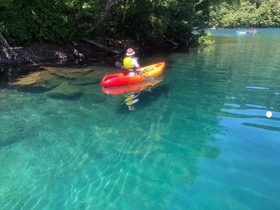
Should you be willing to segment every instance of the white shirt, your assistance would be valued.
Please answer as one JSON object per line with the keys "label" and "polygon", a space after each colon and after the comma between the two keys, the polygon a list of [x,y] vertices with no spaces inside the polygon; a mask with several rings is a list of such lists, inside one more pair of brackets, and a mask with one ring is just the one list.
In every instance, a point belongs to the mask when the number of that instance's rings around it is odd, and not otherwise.
{"label": "white shirt", "polygon": [[137,68],[140,67],[137,60],[139,59],[136,58],[132,58],[132,66]]}

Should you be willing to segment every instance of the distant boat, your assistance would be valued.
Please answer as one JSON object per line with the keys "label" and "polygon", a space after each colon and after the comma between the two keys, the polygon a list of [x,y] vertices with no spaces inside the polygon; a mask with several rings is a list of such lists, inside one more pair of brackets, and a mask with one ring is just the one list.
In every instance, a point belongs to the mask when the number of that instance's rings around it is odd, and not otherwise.
{"label": "distant boat", "polygon": [[239,35],[253,35],[257,33],[259,33],[259,31],[253,30],[248,30],[246,31],[237,31],[235,32]]}

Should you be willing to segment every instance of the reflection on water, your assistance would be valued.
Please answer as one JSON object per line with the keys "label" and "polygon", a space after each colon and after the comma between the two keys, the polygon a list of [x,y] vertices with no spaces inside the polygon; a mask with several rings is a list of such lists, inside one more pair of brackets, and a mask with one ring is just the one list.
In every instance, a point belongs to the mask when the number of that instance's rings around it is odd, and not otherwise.
{"label": "reflection on water", "polygon": [[162,74],[155,78],[152,77],[152,81],[146,80],[146,81],[128,85],[112,87],[105,87],[107,88],[102,87],[102,91],[106,94],[111,95],[122,95],[125,97],[124,102],[128,107],[128,110],[133,111],[135,110],[134,104],[138,102],[139,100],[139,95],[144,91],[146,91],[151,92],[153,88],[154,88],[159,85],[158,84],[164,80],[164,78],[163,74]]}
{"label": "reflection on water", "polygon": [[[0,159],[1,166],[0,181],[0,204],[2,209],[170,209],[273,209],[280,205],[278,197],[280,188],[278,180],[280,174],[279,153],[280,110],[278,75],[280,41],[276,42],[276,38],[268,39],[260,33],[253,37],[239,37],[235,35],[217,38],[216,44],[207,47],[190,49],[168,55],[159,55],[148,58],[145,62],[163,60],[167,62],[164,79],[149,91],[141,90],[135,112],[128,111],[124,95],[105,94],[102,90],[100,82],[104,75],[119,71],[114,68],[55,68],[45,67],[39,72],[10,84],[9,88],[1,88],[0,99],[1,120]],[[272,117],[266,117],[266,111],[272,111]]]}

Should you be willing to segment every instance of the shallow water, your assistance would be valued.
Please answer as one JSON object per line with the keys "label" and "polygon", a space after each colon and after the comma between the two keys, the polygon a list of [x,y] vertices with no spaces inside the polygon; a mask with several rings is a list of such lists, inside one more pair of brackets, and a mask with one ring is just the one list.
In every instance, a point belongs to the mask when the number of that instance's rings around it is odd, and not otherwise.
{"label": "shallow water", "polygon": [[[0,96],[1,123],[0,168],[0,205],[2,210],[19,209],[167,209],[278,209],[280,190],[280,110],[279,69],[280,46],[279,29],[260,29],[261,33],[251,36],[237,36],[234,30],[219,30],[211,31],[215,44],[174,53],[146,58],[141,58],[141,63],[148,64],[157,61],[166,61],[167,65],[164,75],[164,81],[153,88],[152,92],[143,91],[139,96],[139,102],[135,104],[136,111],[131,112],[123,102],[124,97],[120,95],[103,95],[99,83],[91,84],[86,82],[75,87],[84,89],[82,95],[68,99],[50,97],[49,90],[24,89],[2,86]],[[99,81],[105,74],[117,71],[114,67],[101,69]],[[267,110],[272,112],[272,118],[265,117]],[[105,98],[99,100],[96,92]]]}

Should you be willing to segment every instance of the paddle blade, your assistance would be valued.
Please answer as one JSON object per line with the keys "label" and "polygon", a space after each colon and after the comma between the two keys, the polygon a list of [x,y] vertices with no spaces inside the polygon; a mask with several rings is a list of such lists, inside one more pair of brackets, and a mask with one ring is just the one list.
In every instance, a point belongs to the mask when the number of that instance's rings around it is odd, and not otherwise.
{"label": "paddle blade", "polygon": [[147,76],[145,77],[147,82],[154,82],[154,79],[156,78],[149,76]]}
{"label": "paddle blade", "polygon": [[121,63],[117,61],[116,63],[115,61],[115,66],[121,68],[123,67],[122,63]]}

